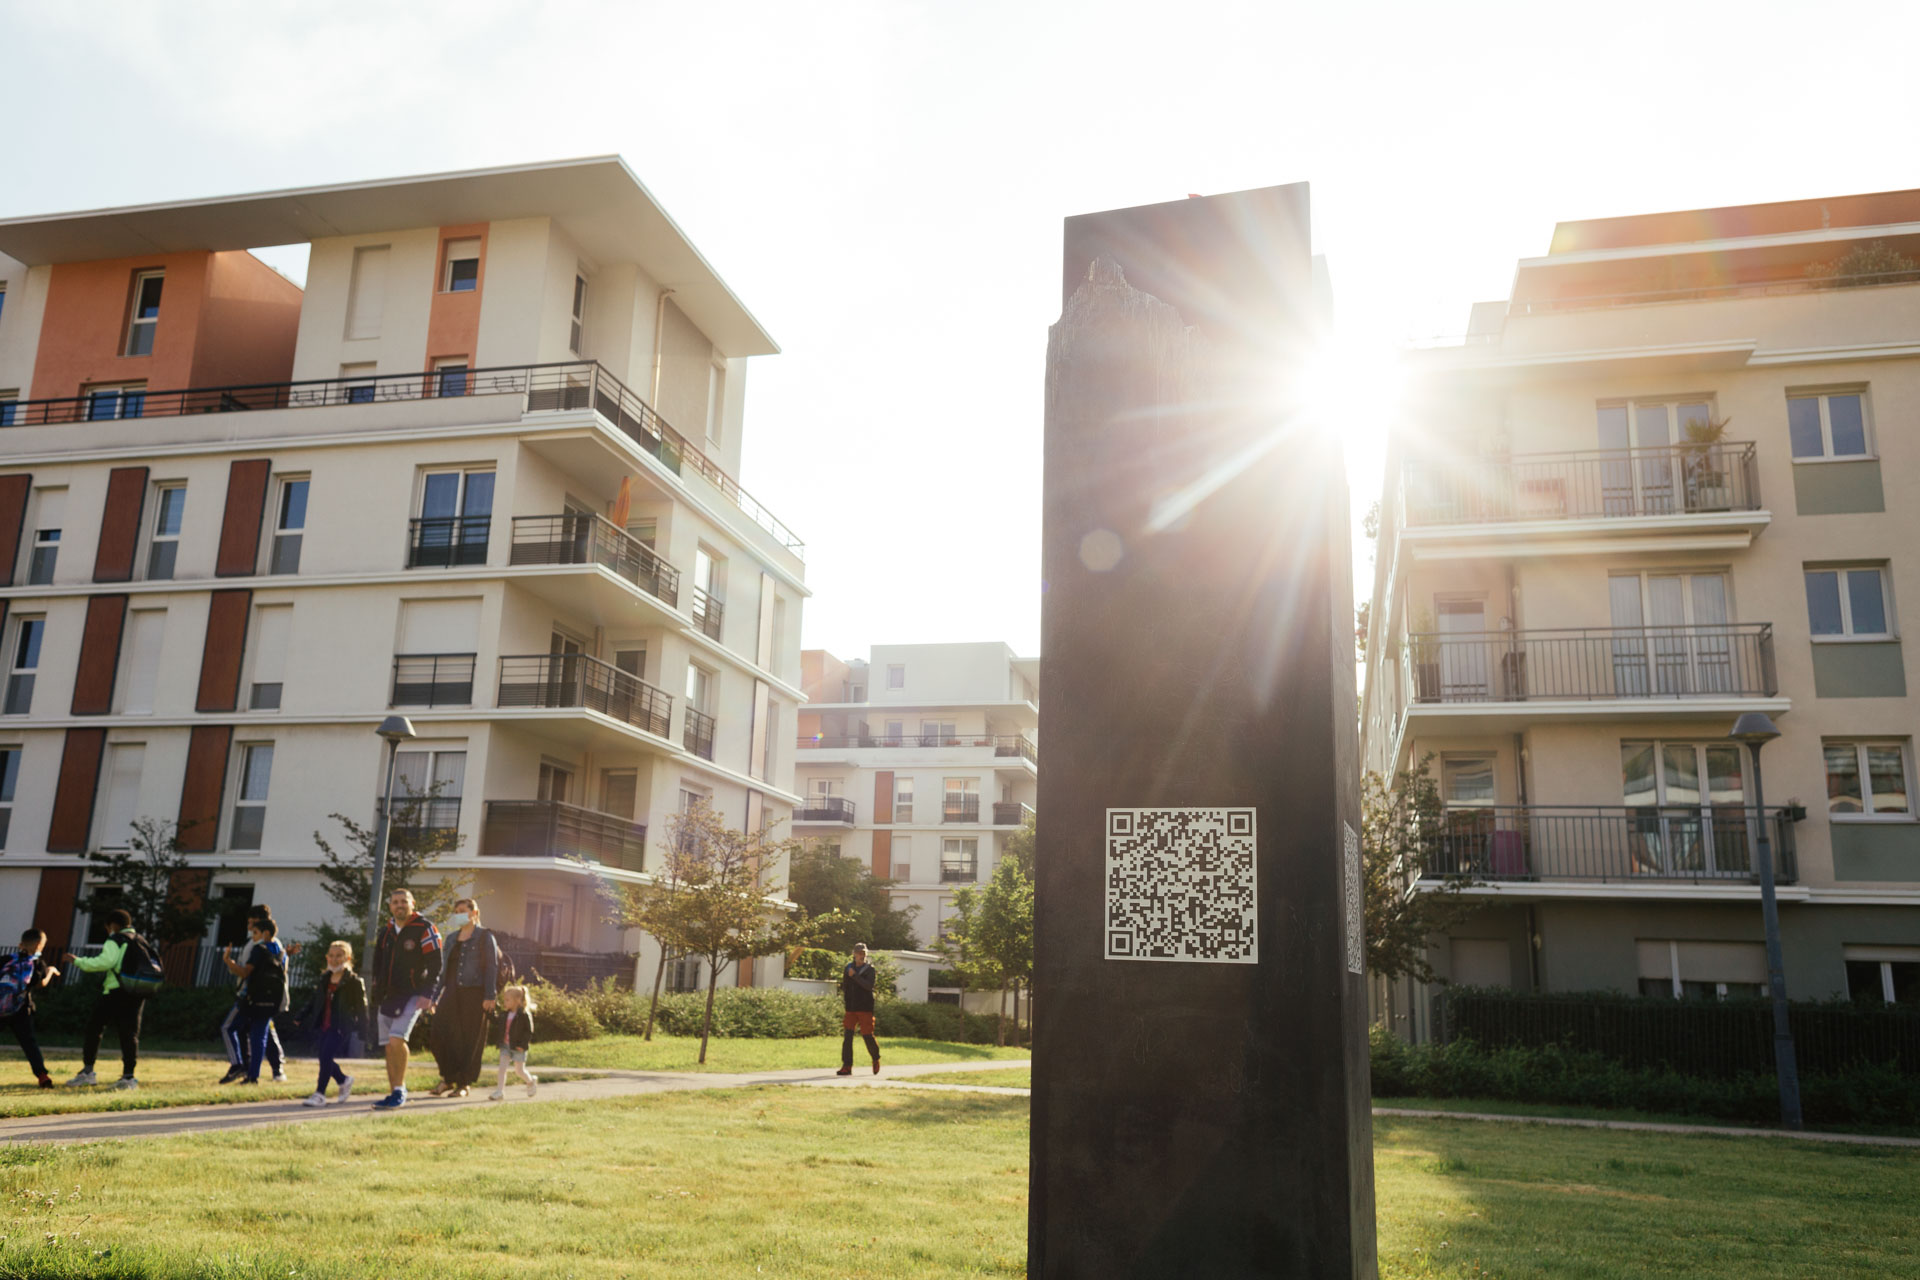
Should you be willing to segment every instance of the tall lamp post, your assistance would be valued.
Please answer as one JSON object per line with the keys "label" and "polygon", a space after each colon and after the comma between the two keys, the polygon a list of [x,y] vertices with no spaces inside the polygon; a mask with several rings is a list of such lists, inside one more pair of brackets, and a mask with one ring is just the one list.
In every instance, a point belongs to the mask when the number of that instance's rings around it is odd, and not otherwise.
{"label": "tall lamp post", "polygon": [[1760,756],[1762,746],[1782,735],[1765,713],[1750,712],[1740,715],[1728,735],[1731,739],[1746,744],[1752,753],[1756,810],[1758,817],[1757,868],[1760,883],[1771,1001],[1773,1009],[1775,1057],[1783,1126],[1796,1130],[1802,1128],[1802,1115],[1795,1049],[1791,1031],[1785,983],[1774,871],[1768,821],[1764,801]]}
{"label": "tall lamp post", "polygon": [[377,815],[374,859],[372,871],[363,963],[370,966],[383,912],[383,887],[389,843],[398,747],[404,741],[414,739],[417,735],[409,720],[403,716],[394,715],[386,718],[376,729],[377,735],[387,743],[388,749],[382,804]]}

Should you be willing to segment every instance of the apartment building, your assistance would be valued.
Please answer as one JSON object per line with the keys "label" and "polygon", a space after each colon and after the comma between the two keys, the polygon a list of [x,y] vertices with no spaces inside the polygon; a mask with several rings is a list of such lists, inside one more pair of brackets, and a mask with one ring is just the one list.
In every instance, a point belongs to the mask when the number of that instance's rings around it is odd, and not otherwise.
{"label": "apartment building", "polygon": [[[1920,829],[1912,800],[1920,670],[1904,648],[1902,618],[1920,607],[1920,453],[1906,427],[1920,407],[1920,191],[1561,223],[1546,256],[1520,260],[1509,299],[1475,306],[1464,344],[1410,353],[1416,391],[1393,447],[1382,505],[1362,716],[1366,766],[1387,773],[1430,758],[1448,812],[1439,871],[1472,872],[1484,908],[1435,946],[1435,965],[1456,983],[1544,990],[1611,989],[1669,997],[1759,993],[1767,984],[1753,855],[1764,823],[1778,864],[1786,980],[1791,998],[1920,1001]],[[1784,735],[1763,751],[1765,812],[1751,758],[1726,735],[1743,711],[1767,712]],[[1417,1035],[1424,1002],[1402,990],[1395,1007]]]}
{"label": "apartment building", "polygon": [[1037,765],[1039,659],[1019,657],[1003,642],[872,646],[868,658],[843,661],[824,650],[805,650],[801,656],[806,704],[800,711],[794,783],[804,799],[793,815],[793,835],[820,841],[870,867],[875,876],[894,881],[894,906],[919,906],[916,925],[922,945],[933,945],[952,912],[955,890],[989,880],[1008,839],[1033,815]]}
{"label": "apartment building", "polygon": [[[441,864],[473,881],[494,927],[550,950],[620,951],[641,943],[603,923],[593,879],[646,877],[672,812],[703,799],[736,827],[783,820],[790,814],[804,571],[800,539],[738,485],[747,362],[777,346],[620,159],[611,157],[5,221],[0,228],[0,650],[8,662],[0,732],[0,932],[38,924],[60,944],[90,928],[74,907],[88,873],[78,854],[126,845],[136,819],[173,821],[199,872],[182,890],[271,903],[288,926],[340,915],[320,889],[315,832],[339,838],[336,813],[373,823],[387,764],[373,727],[397,712],[417,730],[396,759],[404,819],[460,841]],[[301,242],[311,246],[304,292],[246,251]]]}

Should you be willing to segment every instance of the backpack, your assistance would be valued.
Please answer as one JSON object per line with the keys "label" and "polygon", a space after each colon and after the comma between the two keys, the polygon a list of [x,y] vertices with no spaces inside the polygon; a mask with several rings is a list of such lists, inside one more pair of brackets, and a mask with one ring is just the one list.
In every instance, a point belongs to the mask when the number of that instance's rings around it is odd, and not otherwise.
{"label": "backpack", "polygon": [[504,947],[500,947],[496,937],[495,944],[497,958],[496,977],[496,990],[501,991],[516,981],[517,975],[515,965]]}
{"label": "backpack", "polygon": [[246,1000],[251,1006],[279,1008],[287,991],[287,976],[284,951],[276,942],[270,940],[255,945],[249,956],[250,971],[246,979]]}
{"label": "backpack", "polygon": [[21,954],[0,963],[0,1018],[10,1018],[27,1007],[31,985],[35,970],[34,956]]}
{"label": "backpack", "polygon": [[130,930],[118,936],[124,944],[123,958],[117,976],[119,988],[138,998],[147,998],[158,992],[165,982],[163,969],[150,944],[136,933]]}

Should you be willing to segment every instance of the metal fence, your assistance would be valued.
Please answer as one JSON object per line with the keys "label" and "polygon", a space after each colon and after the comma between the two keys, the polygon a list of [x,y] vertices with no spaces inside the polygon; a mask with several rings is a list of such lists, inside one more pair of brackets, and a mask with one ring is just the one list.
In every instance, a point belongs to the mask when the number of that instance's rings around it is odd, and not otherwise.
{"label": "metal fence", "polygon": [[487,562],[492,515],[452,517],[417,517],[409,521],[408,568],[436,567],[441,568],[483,565]]}
{"label": "metal fence", "polygon": [[1456,457],[1410,460],[1402,467],[1406,527],[1517,521],[1643,517],[1750,511],[1761,509],[1756,449],[1753,442],[1719,442],[1707,444],[1496,457]]}
{"label": "metal fence", "polygon": [[803,806],[794,812],[792,821],[811,823],[838,823],[853,824],[856,819],[856,807],[854,802],[842,796],[809,795]]}
{"label": "metal fence", "polygon": [[683,746],[690,752],[704,759],[712,760],[714,755],[714,740],[716,721],[714,717],[689,706],[686,710],[683,728]]}
{"label": "metal fence", "polygon": [[500,659],[499,707],[587,708],[664,737],[668,734],[673,696],[610,664],[579,654],[510,655]]}
{"label": "metal fence", "polygon": [[558,802],[534,801],[490,801],[486,805],[481,847],[482,856],[533,858],[582,858],[630,871],[644,870],[647,827],[628,818]]}
{"label": "metal fence", "polygon": [[[1697,806],[1491,806],[1450,810],[1427,869],[1432,876],[1468,875],[1488,881],[1587,880],[1754,881],[1756,843],[1762,817],[1756,808],[1734,804]],[[1797,877],[1794,810],[1777,806],[1766,813],[1777,881],[1791,884]]]}
{"label": "metal fence", "polygon": [[477,654],[471,652],[459,654],[399,654],[394,658],[391,697],[391,705],[398,707],[466,706],[472,704]]}
{"label": "metal fence", "polygon": [[1037,763],[1037,748],[1031,740],[1019,735],[983,735],[935,733],[890,735],[884,734],[859,733],[855,734],[818,734],[796,739],[798,749],[836,749],[991,748],[997,757],[1018,758]]}
{"label": "metal fence", "polygon": [[671,606],[677,607],[680,572],[640,541],[598,515],[574,513],[555,516],[514,517],[510,563],[516,565],[600,565]]}
{"label": "metal fence", "polygon": [[1779,692],[1770,623],[1411,634],[1402,652],[1403,676],[1414,703],[1510,702],[1531,699],[1607,699],[1772,696]]}

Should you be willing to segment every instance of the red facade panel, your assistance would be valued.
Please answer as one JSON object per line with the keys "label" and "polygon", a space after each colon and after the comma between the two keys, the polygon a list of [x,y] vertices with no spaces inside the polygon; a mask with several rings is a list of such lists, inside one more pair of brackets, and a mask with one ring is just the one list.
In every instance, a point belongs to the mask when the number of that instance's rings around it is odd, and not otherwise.
{"label": "red facade panel", "polygon": [[236,709],[251,601],[251,591],[245,588],[212,591],[196,707],[199,712],[230,712]]}
{"label": "red facade panel", "polygon": [[271,465],[268,459],[235,460],[230,466],[226,502],[216,562],[216,576],[250,576],[256,571]]}
{"label": "red facade panel", "polygon": [[46,846],[49,852],[77,853],[86,852],[106,739],[106,729],[76,728],[67,730]]}
{"label": "red facade panel", "polygon": [[111,712],[124,624],[129,598],[124,595],[101,595],[89,599],[82,636],[71,706],[72,715],[99,715]]}
{"label": "red facade panel", "polygon": [[216,848],[220,811],[233,732],[232,726],[197,726],[191,730],[187,763],[182,786],[180,810],[177,822],[180,847],[184,852],[212,852]]}
{"label": "red facade panel", "polygon": [[31,474],[0,475],[0,586],[12,585],[31,487]]}
{"label": "red facade panel", "polygon": [[96,583],[125,582],[132,579],[149,473],[146,467],[114,468],[110,474],[93,577]]}

